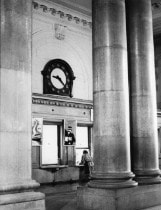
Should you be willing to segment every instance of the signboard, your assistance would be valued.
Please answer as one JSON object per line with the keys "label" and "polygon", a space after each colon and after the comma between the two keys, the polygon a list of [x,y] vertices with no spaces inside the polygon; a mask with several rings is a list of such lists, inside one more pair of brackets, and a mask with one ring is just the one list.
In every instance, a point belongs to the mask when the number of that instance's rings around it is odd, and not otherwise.
{"label": "signboard", "polygon": [[32,118],[32,139],[33,141],[37,141],[41,142],[42,135],[43,123],[43,118]]}
{"label": "signboard", "polygon": [[64,146],[75,146],[76,142],[76,137],[75,139],[76,135],[76,128],[77,124],[76,120],[65,120],[64,123]]}

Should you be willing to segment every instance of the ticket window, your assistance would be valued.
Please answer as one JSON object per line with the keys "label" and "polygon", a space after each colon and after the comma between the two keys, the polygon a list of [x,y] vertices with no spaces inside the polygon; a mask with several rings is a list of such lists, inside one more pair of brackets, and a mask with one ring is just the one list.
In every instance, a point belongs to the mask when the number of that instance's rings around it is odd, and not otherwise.
{"label": "ticket window", "polygon": [[43,125],[42,139],[41,152],[41,165],[58,165],[60,161],[60,134],[61,126],[57,124],[55,124],[51,122],[44,122]]}
{"label": "ticket window", "polygon": [[87,150],[89,153],[90,155],[91,153],[91,144],[92,128],[89,126],[77,126],[76,131],[76,165],[79,165],[81,161],[82,153],[83,155],[83,150]]}

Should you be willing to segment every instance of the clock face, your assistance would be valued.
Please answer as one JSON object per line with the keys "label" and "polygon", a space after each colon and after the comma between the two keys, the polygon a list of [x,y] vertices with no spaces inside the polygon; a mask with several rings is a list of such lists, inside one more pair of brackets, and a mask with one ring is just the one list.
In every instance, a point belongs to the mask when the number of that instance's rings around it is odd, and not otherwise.
{"label": "clock face", "polygon": [[58,68],[54,68],[56,69],[52,69],[54,70],[52,71],[50,76],[51,82],[55,88],[60,89],[64,88],[66,84],[67,80],[66,81],[66,76],[63,70],[62,70]]}
{"label": "clock face", "polygon": [[44,85],[44,93],[47,94],[52,94],[68,96],[72,97],[72,91],[73,81],[75,78],[73,74],[73,72],[70,66],[64,61],[59,59],[55,59],[55,60],[50,61],[45,67],[43,71],[42,70]]}

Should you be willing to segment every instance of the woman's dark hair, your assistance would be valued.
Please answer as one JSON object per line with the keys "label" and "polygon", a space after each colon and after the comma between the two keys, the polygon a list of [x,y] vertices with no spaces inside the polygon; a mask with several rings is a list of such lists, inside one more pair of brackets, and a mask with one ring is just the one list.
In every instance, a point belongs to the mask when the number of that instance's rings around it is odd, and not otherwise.
{"label": "woman's dark hair", "polygon": [[84,149],[83,154],[88,154],[88,152],[89,151],[85,150]]}

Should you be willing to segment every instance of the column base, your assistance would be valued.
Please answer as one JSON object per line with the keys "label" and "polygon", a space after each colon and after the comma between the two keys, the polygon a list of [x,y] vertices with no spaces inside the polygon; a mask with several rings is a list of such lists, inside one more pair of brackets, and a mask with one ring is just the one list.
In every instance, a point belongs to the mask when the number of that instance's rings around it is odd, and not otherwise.
{"label": "column base", "polygon": [[83,187],[78,188],[77,193],[77,210],[101,210],[99,209],[106,210],[157,210],[161,209],[161,185],[157,184],[153,185],[149,185],[137,186],[133,188],[119,189],[99,189],[95,188]]}
{"label": "column base", "polygon": [[135,181],[137,181],[139,184],[140,185],[157,184],[161,183],[161,176],[160,178],[161,173],[160,170],[137,170],[133,172],[136,174]]}
{"label": "column base", "polygon": [[34,180],[30,179],[28,179],[26,180],[21,181],[23,180],[18,181],[18,180],[13,183],[5,183],[2,185],[0,185],[0,210],[45,210],[45,195],[42,193],[38,192],[34,192],[34,189],[39,187],[40,185],[39,183]]}
{"label": "column base", "polygon": [[104,189],[102,188],[113,189],[124,188],[133,187],[137,186],[137,182],[132,180],[132,179],[135,175],[133,173],[129,172],[130,173],[117,173],[119,174],[113,173],[103,174],[93,173],[92,175],[92,179],[89,183],[88,186],[92,188],[99,188]]}
{"label": "column base", "polygon": [[34,189],[39,187],[40,185],[39,183],[34,180],[28,179],[30,180],[16,181],[13,183],[6,183],[0,184],[0,194],[5,194],[5,193],[7,194],[19,192],[27,191],[31,190],[30,191]]}
{"label": "column base", "polygon": [[18,193],[10,194],[0,195],[0,210],[45,210],[45,197],[43,193],[35,192],[24,192],[22,193]]}

